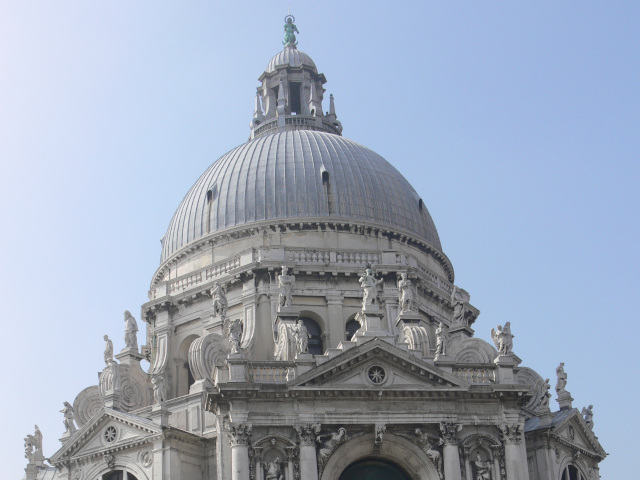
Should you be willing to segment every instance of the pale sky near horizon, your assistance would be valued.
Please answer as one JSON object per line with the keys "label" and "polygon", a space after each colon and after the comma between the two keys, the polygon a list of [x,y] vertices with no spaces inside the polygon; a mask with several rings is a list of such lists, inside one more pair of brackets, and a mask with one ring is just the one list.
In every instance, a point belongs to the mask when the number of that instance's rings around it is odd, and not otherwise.
{"label": "pale sky near horizon", "polygon": [[239,2],[65,1],[0,1],[0,251],[2,267],[4,366],[0,372],[2,424],[3,479],[20,479],[24,473],[23,438],[37,422],[43,432],[46,457],[55,454],[63,430],[61,406],[96,381],[102,366],[103,334],[113,337],[116,351],[123,347],[123,310],[130,310],[137,319],[160,256],[160,241],[181,198],[210,163],[248,138],[257,78],[282,46],[282,23],[289,4],[299,30],[299,49],[309,54],[327,78],[327,94],[333,92],[344,135],[381,154],[405,175],[422,197],[437,226],[444,252],[454,264],[457,284],[471,293],[471,303],[483,312],[474,326],[477,336],[489,342],[490,327],[511,321],[515,353],[554,385],[556,365],[563,360],[575,408],[594,404],[595,433],[610,456],[601,464],[602,479],[622,478],[638,468],[631,443],[640,425],[631,400],[638,396],[640,357],[638,350],[639,224],[640,6],[637,2],[465,1],[439,2]]}

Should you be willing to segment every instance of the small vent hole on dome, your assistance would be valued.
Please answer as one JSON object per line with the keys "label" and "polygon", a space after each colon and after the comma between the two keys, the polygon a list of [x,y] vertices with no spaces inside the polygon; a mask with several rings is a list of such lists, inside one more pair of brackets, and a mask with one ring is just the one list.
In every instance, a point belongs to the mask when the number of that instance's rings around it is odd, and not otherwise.
{"label": "small vent hole on dome", "polygon": [[322,171],[322,183],[323,185],[328,187],[329,183],[329,172],[325,170],[326,171]]}
{"label": "small vent hole on dome", "polygon": [[207,206],[206,210],[207,214],[206,215],[206,234],[210,233],[211,229],[211,215],[212,205],[213,201],[217,198],[217,184],[214,184],[206,193],[206,200]]}
{"label": "small vent hole on dome", "polygon": [[422,212],[423,208],[423,200],[421,199],[419,199],[418,206],[420,212]]}

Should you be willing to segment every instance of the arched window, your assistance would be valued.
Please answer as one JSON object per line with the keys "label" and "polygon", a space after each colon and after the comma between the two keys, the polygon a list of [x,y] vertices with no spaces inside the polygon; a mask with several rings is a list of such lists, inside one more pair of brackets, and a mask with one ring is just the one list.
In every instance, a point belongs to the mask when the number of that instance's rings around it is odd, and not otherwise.
{"label": "arched window", "polygon": [[346,328],[345,336],[347,341],[351,341],[353,336],[357,331],[360,327],[360,323],[354,319],[347,321],[345,328]]}
{"label": "arched window", "polygon": [[308,346],[308,350],[310,354],[317,355],[322,355],[324,351],[322,335],[322,331],[319,325],[315,321],[310,318],[306,317],[300,317],[300,320],[302,320],[309,334]]}
{"label": "arched window", "polygon": [[562,475],[561,480],[584,480],[584,478],[581,474],[579,470],[573,465],[568,465],[564,470]]}

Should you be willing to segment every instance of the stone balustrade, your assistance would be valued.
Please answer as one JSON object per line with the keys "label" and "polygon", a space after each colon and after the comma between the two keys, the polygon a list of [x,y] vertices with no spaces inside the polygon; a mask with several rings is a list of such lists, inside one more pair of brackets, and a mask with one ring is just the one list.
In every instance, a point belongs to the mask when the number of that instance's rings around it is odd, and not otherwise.
{"label": "stone balustrade", "polygon": [[471,384],[490,384],[495,382],[496,380],[495,370],[491,368],[453,368],[453,375]]}
{"label": "stone balustrade", "polygon": [[252,362],[249,366],[249,381],[252,383],[285,383],[293,379],[295,375],[295,364],[288,362]]}

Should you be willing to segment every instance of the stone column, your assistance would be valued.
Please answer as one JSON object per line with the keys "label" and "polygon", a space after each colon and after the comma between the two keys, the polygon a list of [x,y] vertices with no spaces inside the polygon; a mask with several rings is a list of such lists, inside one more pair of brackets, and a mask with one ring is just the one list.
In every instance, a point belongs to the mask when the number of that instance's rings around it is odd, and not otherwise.
{"label": "stone column", "polygon": [[339,292],[327,292],[326,297],[329,321],[327,323],[328,328],[326,333],[328,334],[327,341],[325,344],[325,349],[330,348],[336,348],[340,342],[345,340],[345,324],[346,318],[344,318],[343,309],[343,295]]}
{"label": "stone column", "polygon": [[463,449],[464,456],[465,470],[466,480],[473,480],[473,473],[471,468],[471,464],[469,456],[470,456],[470,449],[468,446],[464,446]]}
{"label": "stone column", "polygon": [[295,480],[294,470],[295,456],[295,447],[285,447],[287,464],[286,467],[286,475],[285,480]]}
{"label": "stone column", "polygon": [[440,422],[440,428],[444,441],[443,453],[444,473],[445,480],[461,480],[460,461],[458,449],[458,442],[457,433],[462,429],[462,425],[451,422]]}
{"label": "stone column", "polygon": [[254,464],[255,480],[263,480],[264,475],[264,471],[262,463],[262,459],[263,449],[262,447],[255,447],[251,450],[253,450],[253,460]]}
{"label": "stone column", "polygon": [[316,451],[316,437],[320,430],[320,424],[307,424],[305,425],[299,425],[295,427],[299,437],[300,443],[300,451],[299,455],[300,461],[300,478],[306,480],[318,480],[318,469]]}
{"label": "stone column", "polygon": [[501,480],[502,477],[501,474],[500,458],[501,458],[503,454],[500,446],[492,446],[493,464],[493,475],[492,480]]}
{"label": "stone column", "polygon": [[232,473],[231,480],[248,480],[250,477],[250,466],[248,446],[252,428],[252,424],[230,424],[228,434],[231,447],[231,467]]}
{"label": "stone column", "polygon": [[504,424],[500,426],[505,447],[505,459],[506,475],[509,480],[529,480],[528,473],[528,466],[526,456],[522,458],[521,438],[522,432],[522,426],[518,424]]}

